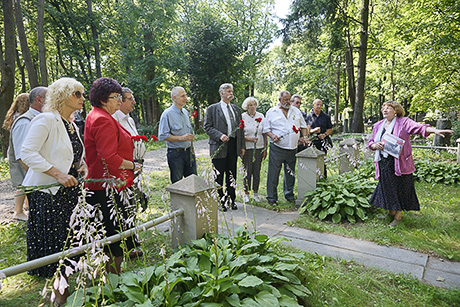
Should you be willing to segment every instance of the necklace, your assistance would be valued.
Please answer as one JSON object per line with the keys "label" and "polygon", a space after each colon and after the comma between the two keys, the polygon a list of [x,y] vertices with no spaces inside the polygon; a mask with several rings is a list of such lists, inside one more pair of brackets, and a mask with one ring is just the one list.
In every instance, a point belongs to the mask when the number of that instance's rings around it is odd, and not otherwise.
{"label": "necklace", "polygon": [[63,121],[65,125],[72,135],[73,134],[75,133],[75,130],[73,124],[68,120],[61,116],[61,118]]}

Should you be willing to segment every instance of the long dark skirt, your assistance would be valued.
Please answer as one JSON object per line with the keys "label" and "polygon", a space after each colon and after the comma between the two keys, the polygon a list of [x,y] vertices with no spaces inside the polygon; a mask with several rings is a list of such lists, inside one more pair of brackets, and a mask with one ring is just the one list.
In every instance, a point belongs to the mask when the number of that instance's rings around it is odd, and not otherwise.
{"label": "long dark skirt", "polygon": [[[123,201],[121,199],[121,195],[115,190],[110,191],[109,195],[107,195],[106,190],[95,190],[88,194],[86,200],[88,203],[99,207],[103,216],[103,221],[107,237],[114,235],[134,227],[134,220],[133,216],[136,212],[133,201],[132,199]],[[136,238],[133,236],[127,238],[124,242],[126,242],[126,246],[123,246],[123,242],[119,242],[112,243],[105,247],[105,251],[106,253],[115,257],[123,256],[124,250],[128,252],[138,245]]]}
{"label": "long dark skirt", "polygon": [[[61,187],[55,195],[38,191],[32,192],[28,196],[30,210],[27,231],[27,257],[28,261],[63,251],[64,247],[69,246],[71,242],[65,242],[72,237],[69,236],[69,224],[72,213],[77,204],[80,192],[80,186],[66,188]],[[48,278],[53,276],[57,269],[58,264],[54,263],[29,271],[28,275],[35,275]]]}
{"label": "long dark skirt", "polygon": [[387,158],[382,157],[379,162],[380,178],[377,186],[370,200],[371,204],[379,208],[388,210],[407,211],[409,210],[420,211],[420,205],[416,193],[412,174],[397,176],[395,174],[394,158],[390,156]]}

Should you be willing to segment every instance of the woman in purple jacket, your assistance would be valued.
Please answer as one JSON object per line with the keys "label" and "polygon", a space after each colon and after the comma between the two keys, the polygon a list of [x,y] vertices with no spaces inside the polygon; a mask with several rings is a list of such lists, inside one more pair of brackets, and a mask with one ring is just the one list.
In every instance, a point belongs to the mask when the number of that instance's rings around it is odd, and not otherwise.
{"label": "woman in purple jacket", "polygon": [[[401,105],[397,102],[390,101],[384,103],[381,109],[384,119],[378,122],[374,126],[372,136],[369,141],[368,145],[370,149],[375,151],[374,159],[376,168],[376,178],[379,182],[369,202],[375,206],[389,211],[389,215],[395,217],[389,227],[393,227],[401,223],[402,217],[402,210],[413,210],[420,211],[420,206],[416,193],[413,178],[413,174],[415,167],[412,155],[412,148],[410,142],[410,135],[417,134],[427,137],[429,134],[434,133],[443,137],[445,133],[453,134],[453,130],[441,130],[430,127],[429,125],[419,124],[407,117],[403,117],[405,112]],[[384,134],[391,134],[405,141],[397,158],[390,155],[383,151],[384,147]]]}

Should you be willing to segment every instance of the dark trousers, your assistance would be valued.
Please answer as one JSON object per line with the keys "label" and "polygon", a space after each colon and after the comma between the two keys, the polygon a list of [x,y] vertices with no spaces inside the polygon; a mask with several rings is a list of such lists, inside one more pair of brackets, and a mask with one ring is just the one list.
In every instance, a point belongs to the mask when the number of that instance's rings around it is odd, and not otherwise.
{"label": "dark trousers", "polygon": [[287,200],[294,200],[295,198],[294,192],[296,157],[297,149],[289,150],[281,148],[273,144],[270,145],[268,173],[267,180],[267,200],[270,202],[278,201],[278,195],[277,188],[279,180],[279,175],[282,167],[284,164],[284,170],[283,191],[284,195]]}
{"label": "dark trousers", "polygon": [[244,181],[244,188],[245,192],[249,192],[251,189],[251,182],[253,178],[252,187],[252,191],[258,191],[259,189],[262,158],[262,149],[247,149],[243,158],[243,164],[245,168],[246,174]]}
{"label": "dark trousers", "polygon": [[[227,145],[227,157],[223,158],[213,159],[212,162],[216,171],[216,182],[222,187],[218,189],[219,198],[223,206],[228,206],[235,202],[236,193],[235,192],[237,169],[237,145],[236,138],[230,138]],[[225,174],[226,188],[225,194],[223,183]]]}
{"label": "dark trousers", "polygon": [[167,158],[170,171],[171,182],[174,183],[188,176],[193,174],[197,174],[196,161],[195,156],[190,147],[186,149],[177,149],[171,148],[167,150]]}

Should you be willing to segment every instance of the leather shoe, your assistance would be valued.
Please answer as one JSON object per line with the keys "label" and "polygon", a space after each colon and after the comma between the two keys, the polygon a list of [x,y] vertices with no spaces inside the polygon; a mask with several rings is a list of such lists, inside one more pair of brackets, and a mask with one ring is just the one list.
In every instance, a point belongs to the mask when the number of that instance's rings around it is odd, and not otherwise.
{"label": "leather shoe", "polygon": [[271,206],[276,205],[277,205],[277,201],[268,201],[269,205],[273,205]]}
{"label": "leather shoe", "polygon": [[223,205],[220,207],[222,212],[227,212],[227,208]]}
{"label": "leather shoe", "polygon": [[232,211],[233,210],[237,210],[238,208],[236,204],[237,203],[232,203],[231,206]]}
{"label": "leather shoe", "polygon": [[134,250],[129,253],[129,256],[132,260],[132,258],[140,258],[144,255],[143,254],[142,250]]}

